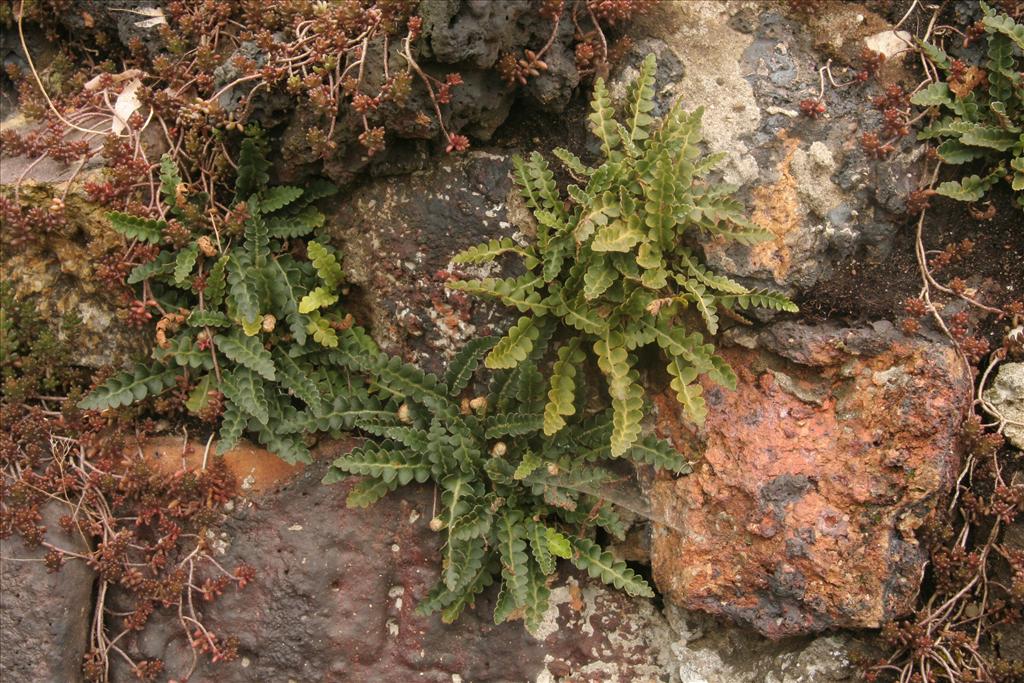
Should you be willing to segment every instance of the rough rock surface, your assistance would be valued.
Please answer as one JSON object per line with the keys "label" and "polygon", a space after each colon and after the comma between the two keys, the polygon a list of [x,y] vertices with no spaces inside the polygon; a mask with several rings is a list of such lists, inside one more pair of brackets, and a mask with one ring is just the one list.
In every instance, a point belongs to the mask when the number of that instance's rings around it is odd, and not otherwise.
{"label": "rough rock surface", "polygon": [[[71,192],[65,199],[68,228],[58,233],[48,234],[23,248],[6,250],[3,256],[3,276],[13,283],[15,295],[20,298],[32,297],[41,316],[59,320],[66,315],[79,319],[80,354],[75,361],[90,368],[122,362],[133,354],[139,354],[144,347],[143,334],[117,317],[119,302],[112,296],[108,286],[94,275],[102,257],[123,253],[124,239],[111,228],[102,211],[88,202],[79,193]],[[30,183],[22,187],[22,196],[34,205],[47,205],[52,197],[62,194],[61,184]]]}
{"label": "rough rock surface", "polygon": [[[648,602],[636,601],[573,577],[557,588],[540,642],[527,635],[518,621],[496,627],[490,617],[496,595],[489,592],[454,626],[416,615],[413,609],[437,579],[438,537],[428,530],[432,496],[429,488],[406,489],[366,510],[347,509],[344,502],[348,485],[323,486],[319,481],[325,468],[311,465],[281,492],[242,507],[225,527],[226,552],[232,562],[246,562],[258,568],[257,580],[243,591],[227,593],[206,609],[206,620],[218,634],[240,638],[239,661],[213,667],[203,663],[197,671],[197,680],[244,681],[290,680],[375,681],[523,681],[535,679],[545,668],[560,675],[593,670],[598,678],[571,678],[566,680],[644,680],[660,671],[652,638],[660,633],[649,625],[665,623]],[[192,658],[172,616],[160,614],[134,644],[144,655],[165,658],[168,674],[188,669]],[[125,671],[114,680],[130,680]]]}
{"label": "rough rock surface", "polygon": [[703,610],[745,622],[772,638],[842,627],[878,627],[885,618],[905,613],[913,606],[926,556],[914,533],[948,490],[958,469],[957,435],[971,395],[971,382],[953,350],[939,343],[902,337],[888,322],[860,328],[780,323],[754,336],[735,335],[736,341],[755,348],[727,348],[722,351],[740,376],[737,391],[705,386],[710,416],[695,439],[672,396],[659,396],[658,428],[685,451],[700,450],[691,454],[703,461],[693,475],[677,479],[661,474],[650,490],[655,529],[651,552],[654,578],[667,599],[685,608]]}
{"label": "rough rock surface", "polygon": [[[877,81],[840,90],[825,89],[826,114],[815,121],[799,114],[799,101],[817,96],[820,69],[830,57],[837,82],[848,80],[866,38],[877,48],[890,33],[888,21],[858,3],[833,3],[820,19],[787,13],[782,3],[694,1],[662,3],[637,21],[633,32],[641,37],[613,76],[612,92],[620,99],[644,55],[654,51],[660,63],[656,89],[662,98],[680,97],[686,109],[704,106],[704,134],[709,150],[728,155],[720,168],[723,181],[738,185],[754,220],[775,234],[775,240],[751,247],[712,240],[703,244],[709,264],[720,270],[791,291],[804,291],[828,276],[838,262],[862,251],[881,256],[890,249],[904,210],[903,197],[914,181],[911,157],[899,156],[883,164],[867,157],[856,142],[861,133],[877,128],[879,118],[866,99],[880,91]],[[906,79],[900,59],[892,59],[883,73],[887,83]]]}
{"label": "rough rock surface", "polygon": [[1002,417],[1008,421],[1004,428],[1004,435],[1010,443],[1020,449],[1024,449],[1024,363],[1004,363],[998,367],[995,379],[985,393],[985,398],[999,413]]}
{"label": "rough rock surface", "polygon": [[[495,597],[493,587],[453,626],[414,614],[415,606],[437,579],[438,538],[427,528],[433,497],[428,487],[407,488],[365,510],[351,510],[343,505],[348,485],[321,486],[322,460],[280,486],[275,493],[239,504],[217,543],[230,563],[247,562],[258,569],[257,580],[242,592],[230,591],[205,609],[204,621],[220,636],[238,636],[240,657],[236,662],[211,666],[203,659],[194,675],[195,680],[241,681],[430,681],[574,683],[613,682],[724,683],[788,683],[841,680],[849,673],[846,636],[791,641],[780,646],[750,632],[716,623],[712,618],[671,608],[665,614],[650,600],[634,599],[563,568],[552,583],[551,605],[536,639],[527,634],[519,621],[495,627],[491,618]],[[164,658],[170,676],[189,669],[191,657],[173,616],[159,611],[130,647],[143,656]],[[115,661],[114,682],[134,679]],[[325,450],[346,448],[348,444],[334,443]]]}
{"label": "rough rock surface", "polygon": [[333,210],[326,227],[344,257],[345,274],[358,288],[353,300],[357,322],[368,326],[375,339],[388,351],[433,371],[441,370],[443,360],[473,336],[491,333],[491,326],[507,324],[510,316],[507,310],[444,288],[451,257],[462,249],[493,238],[513,235],[509,207],[518,201],[509,173],[512,165],[507,157],[474,151],[466,157],[443,160],[426,171],[399,179],[380,178],[358,189]]}
{"label": "rough rock surface", "polygon": [[[46,548],[29,549],[17,538],[0,540],[0,677],[4,681],[58,681],[72,683],[82,680],[81,667],[88,642],[88,631],[91,621],[94,572],[81,562],[69,560],[58,573],[49,573],[42,562]],[[83,540],[65,534],[58,525],[58,519],[68,511],[52,503],[42,508],[42,524],[48,527],[47,537],[49,541],[61,547],[80,552],[88,550]]]}

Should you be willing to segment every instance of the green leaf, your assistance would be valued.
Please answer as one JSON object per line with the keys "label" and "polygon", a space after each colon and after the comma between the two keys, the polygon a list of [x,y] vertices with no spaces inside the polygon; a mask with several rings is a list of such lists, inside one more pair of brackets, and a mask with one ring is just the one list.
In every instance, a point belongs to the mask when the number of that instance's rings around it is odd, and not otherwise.
{"label": "green leaf", "polygon": [[960,181],[949,181],[941,183],[936,189],[936,193],[960,201],[972,202],[980,200],[995,182],[995,177],[982,178],[977,175],[965,177]]}
{"label": "green leaf", "polygon": [[476,245],[456,254],[450,261],[455,264],[480,264],[490,262],[505,253],[515,253],[523,256],[527,255],[527,251],[519,247],[510,238],[495,239]]}
{"label": "green leaf", "polygon": [[575,154],[564,148],[559,147],[552,150],[552,152],[574,176],[580,179],[594,174],[594,169],[585,165]]}
{"label": "green leaf", "polygon": [[604,78],[597,78],[594,83],[593,98],[591,104],[592,113],[588,116],[591,126],[591,130],[601,142],[602,150],[605,156],[610,159],[615,159],[615,151],[620,142],[620,138],[614,116],[614,111]]}
{"label": "green leaf", "polygon": [[592,250],[596,252],[618,252],[623,253],[629,251],[644,239],[644,234],[640,228],[640,220],[638,216],[632,215],[625,219],[615,220],[600,228],[596,234],[590,245]]}
{"label": "green leaf", "polygon": [[485,366],[492,369],[511,368],[525,360],[533,347],[533,343],[539,337],[539,331],[532,317],[524,316],[511,328],[507,334],[498,341],[485,360]]}
{"label": "green leaf", "polygon": [[198,256],[198,244],[193,242],[182,249],[178,253],[175,260],[175,265],[173,274],[175,283],[179,285],[185,285],[195,266]]}
{"label": "green leaf", "polygon": [[682,405],[690,419],[698,425],[703,425],[707,414],[706,404],[702,394],[702,386],[696,382],[698,372],[694,367],[683,364],[678,357],[671,357],[667,369],[672,378],[670,386],[676,393],[677,400]]}
{"label": "green leaf", "polygon": [[321,286],[308,293],[299,302],[297,311],[303,314],[307,314],[322,308],[328,308],[336,303],[339,297],[326,288]]}
{"label": "green leaf", "polygon": [[573,554],[570,559],[577,568],[587,571],[590,576],[627,593],[632,596],[641,597],[654,597],[654,592],[644,579],[628,568],[624,562],[615,559],[610,552],[602,550],[600,546],[590,540],[579,538],[572,539]]}
{"label": "green leaf", "polygon": [[265,187],[269,179],[268,173],[270,164],[265,155],[265,146],[262,140],[251,136],[246,138],[241,142],[235,191],[237,198],[245,199],[255,194]]}
{"label": "green leaf", "polygon": [[[346,498],[346,506],[350,508],[365,508],[380,500],[390,492],[398,488],[398,483],[397,479],[387,482],[377,479],[365,479],[352,486]],[[334,473],[339,473],[332,476],[338,476],[341,472],[332,468],[325,477],[324,483],[334,483],[326,480]]]}
{"label": "green leaf", "polygon": [[228,316],[218,311],[214,311],[194,309],[189,315],[186,321],[189,326],[194,327],[229,327],[231,322]]}
{"label": "green leaf", "polygon": [[569,538],[550,527],[546,527],[545,533],[548,549],[552,555],[565,559],[570,559],[572,556],[572,546]]}
{"label": "green leaf", "polygon": [[221,421],[221,427],[219,431],[219,439],[217,447],[217,453],[222,456],[236,446],[250,417],[237,405],[229,402],[225,406]]}
{"label": "green leaf", "polygon": [[167,251],[161,251],[153,261],[141,264],[133,268],[127,279],[127,284],[136,284],[148,279],[155,279],[163,276],[170,275],[174,272],[175,262],[175,256],[173,252]]}
{"label": "green leaf", "polygon": [[627,99],[629,103],[627,128],[630,140],[634,142],[646,139],[650,136],[648,130],[650,125],[654,120],[650,113],[655,107],[654,98],[655,73],[657,64],[655,55],[651,53],[645,58],[640,67],[639,76],[630,86],[627,93]]}
{"label": "green leaf", "polygon": [[86,410],[102,410],[129,405],[161,392],[172,385],[182,372],[177,368],[155,363],[152,367],[139,363],[129,372],[118,372],[91,392],[78,403],[79,408]]}
{"label": "green leaf", "polygon": [[231,257],[227,264],[227,277],[231,298],[235,308],[244,323],[253,324],[261,319],[260,302],[258,293],[259,289],[254,270],[237,257]]}
{"label": "green leaf", "polygon": [[291,357],[279,349],[274,349],[273,360],[280,382],[284,387],[301,400],[315,413],[320,413],[323,404],[322,396],[308,369],[301,366]]}
{"label": "green leaf", "polygon": [[266,389],[260,376],[248,368],[244,367],[237,367],[231,370],[222,371],[222,378],[221,389],[227,399],[241,410],[255,418],[260,424],[266,426],[269,421],[269,406],[266,395]]}
{"label": "green leaf", "polygon": [[206,284],[204,292],[204,302],[209,307],[219,307],[223,301],[226,289],[226,271],[229,259],[226,254],[219,257],[207,273]]}
{"label": "green leaf", "polygon": [[941,105],[952,106],[952,97],[947,83],[943,82],[937,82],[931,84],[926,88],[915,93],[910,99],[911,103],[920,106],[937,106]]}
{"label": "green leaf", "polygon": [[271,216],[264,218],[270,238],[291,239],[307,235],[323,225],[326,219],[325,215],[313,206],[306,206],[295,214]]}
{"label": "green leaf", "polygon": [[214,376],[211,374],[207,374],[197,383],[190,393],[188,398],[185,403],[186,409],[194,415],[206,408],[210,401],[209,391],[213,388]]}
{"label": "green leaf", "polygon": [[152,244],[156,244],[162,241],[163,231],[167,226],[167,222],[160,220],[151,220],[125,213],[114,211],[106,213],[113,229],[128,238]]}
{"label": "green leaf", "polygon": [[435,375],[426,373],[412,365],[402,362],[398,357],[392,357],[378,369],[378,380],[383,386],[399,396],[417,401],[439,415],[454,417],[458,412],[456,407],[447,398],[447,388],[442,385]]}
{"label": "green leaf", "polygon": [[343,472],[373,477],[389,484],[395,481],[400,485],[405,485],[413,481],[421,483],[427,481],[430,475],[430,464],[420,455],[407,452],[394,450],[375,444],[366,444],[356,448],[334,460],[332,467]]}
{"label": "green leaf", "polygon": [[255,372],[267,380],[274,381],[276,377],[275,367],[270,352],[266,350],[258,337],[241,335],[236,332],[229,334],[217,334],[214,339],[217,349],[229,359]]}
{"label": "green leaf", "polygon": [[317,242],[312,241],[307,244],[307,253],[319,277],[328,289],[333,290],[338,288],[344,281],[343,271],[333,251],[328,247],[324,246]]}
{"label": "green leaf", "polygon": [[516,509],[499,515],[497,526],[497,541],[502,567],[501,572],[504,582],[516,607],[525,607],[530,595],[529,558],[526,552],[525,527],[523,523],[523,514]]}
{"label": "green leaf", "polygon": [[161,156],[160,169],[160,192],[163,202],[169,207],[173,209],[181,209],[185,207],[177,207],[177,187],[183,182],[173,158],[170,154],[166,153]]}
{"label": "green leaf", "polygon": [[543,424],[544,434],[550,436],[562,429],[566,423],[564,418],[575,414],[575,380],[577,369],[585,360],[586,356],[580,347],[580,340],[575,338],[558,349],[557,361],[553,365],[550,380],[550,388],[547,395],[548,401],[544,409]]}
{"label": "green leaf", "polygon": [[668,470],[678,473],[688,473],[692,471],[692,467],[679,451],[667,441],[653,436],[646,436],[624,453],[624,457],[634,462],[650,465],[660,469]]}
{"label": "green leaf", "polygon": [[519,436],[541,430],[543,422],[543,416],[538,414],[518,413],[506,413],[488,417],[484,422],[485,430],[485,438],[492,439],[504,436]]}
{"label": "green leaf", "polygon": [[279,210],[290,204],[303,195],[303,189],[299,187],[287,186],[275,186],[264,191],[261,196],[259,209],[263,213],[271,213]]}
{"label": "green leaf", "polygon": [[999,128],[982,126],[974,126],[964,132],[960,137],[960,142],[965,145],[987,148],[1002,152],[1007,151],[1018,143],[1019,135],[1016,133]]}
{"label": "green leaf", "polygon": [[451,396],[457,396],[466,388],[484,356],[489,352],[498,341],[498,337],[477,337],[467,342],[449,363],[445,374],[444,381]]}
{"label": "green leaf", "polygon": [[339,343],[339,338],[337,332],[332,328],[329,320],[316,312],[309,314],[306,332],[312,335],[315,342],[327,348],[336,348]]}

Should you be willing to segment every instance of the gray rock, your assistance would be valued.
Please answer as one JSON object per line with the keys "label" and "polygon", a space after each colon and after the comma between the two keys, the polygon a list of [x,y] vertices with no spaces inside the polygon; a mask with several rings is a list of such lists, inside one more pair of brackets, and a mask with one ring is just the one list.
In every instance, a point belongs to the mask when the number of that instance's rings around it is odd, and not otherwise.
{"label": "gray rock", "polygon": [[1020,449],[1024,449],[1024,363],[1003,363],[999,367],[992,383],[984,395],[985,400],[990,403],[997,413],[996,418],[1000,417],[1007,421],[1003,433],[1010,443]]}
{"label": "gray rock", "polygon": [[[467,156],[436,162],[429,170],[406,177],[375,180],[355,191],[333,210],[325,227],[345,258],[343,266],[356,287],[351,306],[360,324],[365,324],[384,349],[437,372],[445,360],[473,336],[501,332],[511,318],[510,310],[445,288],[451,256],[463,249],[492,238],[515,236],[509,209],[519,201],[509,176],[511,163],[507,157],[474,151]],[[473,275],[505,276],[497,270],[470,269]]]}
{"label": "gray rock", "polygon": [[878,125],[878,113],[864,103],[874,85],[825,89],[826,114],[817,121],[799,115],[799,102],[818,93],[818,69],[831,57],[836,79],[849,80],[842,65],[859,51],[864,39],[886,28],[887,21],[859,5],[839,5],[830,22],[797,22],[779,7],[695,0],[687,3],[664,3],[637,21],[636,33],[647,36],[634,46],[612,78],[611,91],[619,99],[636,72],[635,63],[652,51],[677,74],[664,81],[660,68],[656,89],[665,101],[677,96],[688,109],[704,106],[704,135],[708,150],[728,155],[718,171],[720,179],[739,186],[738,196],[745,200],[753,219],[776,234],[773,241],[751,247],[706,240],[703,246],[708,264],[759,286],[780,287],[792,293],[806,291],[831,274],[836,264],[857,254],[885,255],[889,251],[904,212],[906,192],[914,188],[917,156],[906,152],[883,164],[867,158],[853,139]]}
{"label": "gray rock", "polygon": [[[0,539],[0,681],[55,681],[73,683],[82,680],[82,665],[88,642],[88,634],[92,617],[94,572],[81,561],[69,558],[59,572],[49,573],[42,562],[46,548],[27,548],[17,539]],[[43,523],[48,528],[46,540],[54,545],[76,552],[85,552],[89,550],[83,538],[66,535],[57,524],[58,518],[68,510],[55,503],[42,507]]]}

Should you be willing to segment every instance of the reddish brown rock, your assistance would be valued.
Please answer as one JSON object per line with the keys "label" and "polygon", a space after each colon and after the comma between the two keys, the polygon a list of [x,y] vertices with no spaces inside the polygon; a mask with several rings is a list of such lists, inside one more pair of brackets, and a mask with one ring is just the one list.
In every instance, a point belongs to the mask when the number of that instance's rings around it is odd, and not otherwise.
{"label": "reddish brown rock", "polygon": [[659,429],[686,452],[699,443],[701,463],[693,475],[677,479],[662,474],[651,487],[653,516],[661,522],[655,529],[651,553],[655,580],[667,599],[685,608],[702,610],[747,622],[769,638],[809,633],[835,627],[876,627],[887,617],[907,612],[913,606],[926,557],[914,534],[945,496],[958,470],[957,435],[970,398],[970,377],[952,349],[940,344],[903,337],[888,323],[854,329],[786,323],[758,335],[755,350],[736,347],[722,351],[740,376],[737,391],[705,386],[710,415],[698,439],[693,438],[672,396],[659,396]]}

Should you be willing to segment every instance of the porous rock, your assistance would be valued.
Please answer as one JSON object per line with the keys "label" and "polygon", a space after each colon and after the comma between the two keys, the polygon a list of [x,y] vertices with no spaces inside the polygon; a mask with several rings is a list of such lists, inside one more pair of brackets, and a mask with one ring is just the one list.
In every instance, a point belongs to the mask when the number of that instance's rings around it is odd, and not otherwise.
{"label": "porous rock", "polygon": [[[92,613],[92,596],[95,573],[81,561],[68,558],[59,572],[49,572],[42,561],[47,552],[45,547],[26,548],[18,537],[0,540],[0,667],[0,681],[58,681],[72,683],[82,680],[82,665],[87,646]],[[55,502],[41,507],[42,522],[47,528],[46,541],[75,553],[89,552],[88,544],[80,537],[67,534],[58,526],[58,519],[69,511]]]}
{"label": "porous rock", "polygon": [[[496,626],[491,616],[497,592],[492,587],[453,625],[442,624],[438,616],[422,617],[414,609],[438,578],[440,537],[428,529],[433,501],[430,487],[408,487],[365,510],[346,508],[345,498],[352,481],[330,486],[321,484],[325,461],[306,468],[278,492],[240,504],[222,529],[221,547],[230,566],[244,561],[257,569],[257,579],[242,591],[231,589],[215,602],[202,606],[204,623],[220,637],[236,636],[240,641],[238,661],[213,666],[203,657],[194,675],[194,680],[243,681],[425,681],[429,683],[531,681],[546,674],[566,681],[656,681],[667,652],[655,639],[668,637],[666,622],[647,600],[633,599],[574,574],[556,579],[550,608],[537,639],[527,634],[519,621]],[[192,656],[173,613],[161,609],[130,646],[142,656],[163,658],[168,675],[178,675],[191,667]],[[130,673],[118,665],[113,680],[131,680]],[[352,443],[331,445],[340,451]]]}
{"label": "porous rock", "polygon": [[[510,205],[519,202],[509,174],[512,165],[507,157],[474,151],[467,156],[440,161],[426,171],[398,179],[382,177],[356,190],[331,212],[326,228],[343,255],[346,275],[357,288],[351,303],[358,322],[367,326],[384,349],[435,372],[467,340],[508,324],[508,310],[445,288],[452,256],[463,249],[494,238],[514,236]],[[504,276],[499,268],[471,269],[473,275]]]}
{"label": "porous rock", "polygon": [[[612,76],[611,90],[619,103],[643,56],[652,52],[673,68],[658,69],[655,89],[663,100],[678,98],[686,109],[704,108],[703,131],[708,150],[727,155],[712,180],[735,184],[754,221],[773,233],[774,239],[751,247],[701,236],[707,262],[714,268],[763,286],[780,287],[792,293],[806,291],[831,274],[836,265],[854,255],[881,258],[888,253],[904,216],[906,192],[916,187],[916,155],[899,153],[882,163],[867,156],[856,142],[861,133],[877,129],[880,115],[865,102],[882,91],[878,80],[841,89],[826,86],[823,98],[827,112],[815,120],[800,114],[800,101],[818,96],[820,68],[830,59],[837,82],[850,80],[858,67],[858,52],[891,27],[886,19],[857,3],[833,3],[820,19],[787,12],[783,3],[695,1],[661,3],[636,20],[633,33],[641,35]],[[910,82],[896,59],[884,71],[885,82]]]}
{"label": "porous rock", "polygon": [[953,349],[936,342],[902,337],[889,322],[857,328],[782,322],[745,341],[756,348],[725,348],[722,352],[740,376],[735,392],[708,383],[704,390],[710,411],[703,429],[695,433],[670,394],[656,397],[658,429],[701,463],[692,475],[677,479],[661,473],[650,490],[655,528],[651,551],[654,577],[666,599],[684,608],[702,610],[746,623],[772,639],[840,627],[875,627],[912,609],[927,556],[914,535],[949,490],[958,469],[957,435],[971,398],[971,381]]}
{"label": "porous rock", "polygon": [[1024,363],[1004,363],[999,366],[992,384],[986,391],[984,397],[1006,422],[1003,432],[1008,441],[1017,448],[1024,449]]}

